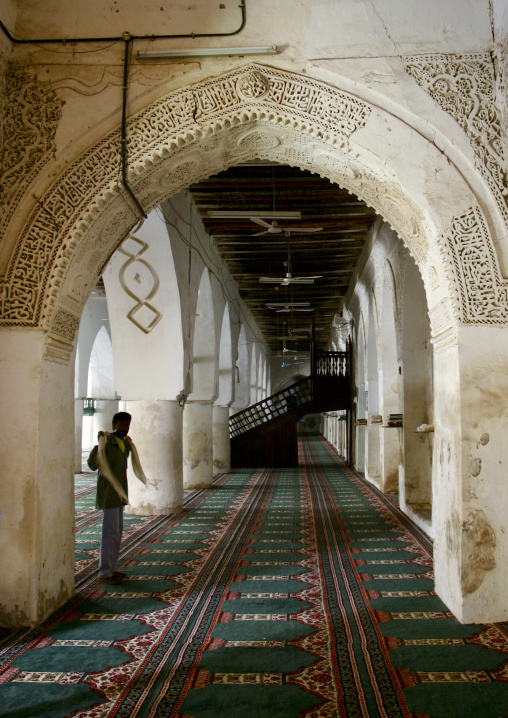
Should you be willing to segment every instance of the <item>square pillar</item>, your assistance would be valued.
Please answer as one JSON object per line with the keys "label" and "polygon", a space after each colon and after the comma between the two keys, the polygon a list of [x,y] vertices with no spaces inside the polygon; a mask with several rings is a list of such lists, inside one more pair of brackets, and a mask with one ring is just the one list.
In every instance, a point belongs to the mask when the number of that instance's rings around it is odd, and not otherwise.
{"label": "square pillar", "polygon": [[13,629],[40,624],[74,594],[74,466],[75,462],[73,374],[71,363],[61,363],[44,358],[46,337],[43,331],[36,329],[2,328],[0,332],[0,393],[2,404],[0,415],[0,428],[2,439],[0,450],[0,546],[0,625]]}

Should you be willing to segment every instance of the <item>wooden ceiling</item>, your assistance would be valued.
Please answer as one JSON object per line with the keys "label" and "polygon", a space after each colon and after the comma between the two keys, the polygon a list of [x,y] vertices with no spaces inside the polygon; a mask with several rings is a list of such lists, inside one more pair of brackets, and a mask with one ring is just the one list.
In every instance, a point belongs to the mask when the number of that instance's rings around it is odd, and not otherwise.
{"label": "wooden ceiling", "polygon": [[[355,196],[317,175],[288,166],[269,163],[251,163],[231,168],[190,187],[190,192],[207,230],[237,283],[241,297],[250,309],[272,350],[282,350],[283,337],[303,333],[315,319],[318,347],[324,349],[333,317],[348,286],[368,233],[377,216],[373,210]],[[301,220],[278,220],[279,227],[323,227],[322,231],[308,234],[268,234],[253,236],[264,229],[249,219],[209,219],[207,213],[214,210],[301,211]],[[285,277],[289,251],[292,277],[322,275],[314,284],[285,286],[259,283],[259,277]],[[299,342],[289,338],[286,344],[289,349],[309,350],[309,339],[303,335]],[[290,311],[278,313],[265,305],[271,302],[288,303]],[[309,302],[313,312],[300,312],[289,306],[293,302]]]}

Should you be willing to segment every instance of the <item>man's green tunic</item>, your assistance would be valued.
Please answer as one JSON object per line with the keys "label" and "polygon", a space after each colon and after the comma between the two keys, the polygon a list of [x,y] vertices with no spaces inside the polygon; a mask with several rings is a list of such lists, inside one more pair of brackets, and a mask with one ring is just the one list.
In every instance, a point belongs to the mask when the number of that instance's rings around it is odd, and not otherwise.
{"label": "man's green tunic", "polygon": [[[99,469],[98,475],[96,501],[96,509],[103,509],[119,507],[125,505],[124,501],[118,494],[108,480],[103,476],[98,463],[98,444],[92,450],[88,459],[88,465],[92,471]],[[130,451],[130,448],[127,441],[124,441],[125,447],[125,453],[121,450],[113,433],[106,437],[105,454],[112,472],[128,496],[127,469],[127,462]]]}

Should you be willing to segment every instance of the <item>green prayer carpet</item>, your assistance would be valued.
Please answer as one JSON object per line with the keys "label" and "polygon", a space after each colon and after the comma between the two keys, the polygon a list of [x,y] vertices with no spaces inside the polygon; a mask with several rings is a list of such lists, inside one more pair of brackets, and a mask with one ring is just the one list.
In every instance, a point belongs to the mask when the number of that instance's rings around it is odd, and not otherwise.
{"label": "green prayer carpet", "polygon": [[500,718],[508,715],[508,624],[461,625],[434,592],[431,540],[398,510],[397,506],[344,464],[323,437],[304,434],[300,440],[300,469],[241,469],[217,476],[211,489],[187,492],[183,512],[165,517],[126,516],[120,564],[128,576],[122,585],[99,584],[97,574],[101,516],[94,508],[95,475],[82,473],[76,477],[76,595],[38,628],[13,632],[0,629],[0,716],[15,718],[131,718],[299,718],[374,717],[439,718]]}

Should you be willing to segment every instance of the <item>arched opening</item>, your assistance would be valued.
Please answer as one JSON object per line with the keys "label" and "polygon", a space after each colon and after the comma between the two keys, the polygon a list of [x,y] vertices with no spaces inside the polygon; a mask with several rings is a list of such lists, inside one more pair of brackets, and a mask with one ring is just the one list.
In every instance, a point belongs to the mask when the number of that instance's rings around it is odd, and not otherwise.
{"label": "arched opening", "polygon": [[229,307],[226,303],[224,310],[221,329],[219,353],[219,390],[216,404],[223,406],[229,405],[233,399],[233,364],[231,328]]}
{"label": "arched opening", "polygon": [[227,303],[224,308],[221,330],[219,353],[219,395],[213,408],[213,468],[215,473],[229,470],[231,465],[231,452],[229,432],[229,408],[234,398],[232,340],[229,307]]}
{"label": "arched opening", "polygon": [[354,465],[357,471],[363,474],[365,473],[365,458],[367,421],[366,414],[365,373],[365,346],[363,317],[357,333],[357,342],[356,346],[357,356],[355,366],[356,404],[356,409],[354,413],[355,419],[355,448]]}
{"label": "arched opening", "polygon": [[[385,426],[390,415],[401,413],[399,394],[399,381],[397,355],[397,340],[395,327],[396,305],[395,285],[390,263],[387,260],[383,284],[381,330],[381,359],[380,382],[380,411]],[[398,492],[399,459],[401,450],[400,432],[393,429],[381,431],[381,456],[382,490],[387,493]]]}
{"label": "arched opening", "polygon": [[91,351],[89,365],[87,387],[87,396],[93,400],[92,413],[83,416],[82,447],[84,451],[91,450],[96,441],[98,431],[111,431],[111,419],[119,405],[115,398],[112,346],[108,331],[103,325],[98,332]]}
{"label": "arched opening", "polygon": [[[83,460],[83,451],[90,450],[96,441],[97,431],[101,429],[111,430],[110,419],[118,405],[115,392],[112,348],[107,301],[103,283],[99,282],[83,309],[77,340],[75,367],[75,471],[81,472]],[[84,405],[85,398],[94,400],[92,405]]]}
{"label": "arched opening", "polygon": [[380,436],[381,424],[375,423],[379,415],[379,376],[376,326],[377,322],[377,314],[374,294],[370,302],[370,311],[368,329],[368,337],[366,349],[367,355],[367,383],[365,389],[365,415],[368,419],[368,424],[365,429],[366,437],[366,478],[377,486],[381,486],[380,457]]}
{"label": "arched opening", "polygon": [[[203,84],[177,90],[133,118],[129,128],[136,140],[129,157],[132,187],[147,210],[191,183],[242,160],[264,158],[294,164],[321,173],[367,201],[392,224],[412,252],[423,274],[422,292],[435,295],[431,306],[433,329],[453,334],[458,322],[450,312],[453,304],[458,317],[468,319],[475,310],[475,322],[489,324],[489,312],[468,299],[477,295],[471,273],[458,276],[453,263],[460,251],[461,223],[475,238],[475,248],[494,259],[482,287],[496,296],[503,279],[499,278],[487,226],[477,199],[454,164],[426,138],[386,111],[371,112],[371,105],[322,83],[322,101],[304,110],[283,105],[272,88],[293,83],[298,92],[314,91],[319,82],[258,65],[243,65],[208,83],[206,95]],[[7,325],[20,327],[2,356],[18,368],[28,402],[20,401],[9,386],[13,372],[5,371],[2,387],[11,403],[30,407],[31,414],[38,418],[43,401],[45,414],[55,417],[54,422],[40,431],[36,417],[26,442],[35,449],[26,475],[35,476],[40,488],[52,496],[51,483],[67,485],[69,460],[65,452],[73,447],[54,442],[72,423],[72,373],[65,364],[70,358],[82,307],[104,264],[138,218],[117,184],[117,164],[103,161],[105,156],[117,157],[118,136],[114,131],[81,155],[40,195],[30,200],[23,232],[20,221],[10,235],[21,237],[1,284],[9,303]],[[115,377],[121,395],[136,400],[145,395],[137,386],[158,382],[174,400],[172,377],[161,383],[161,373],[130,369],[138,383],[134,384],[115,356]],[[413,144],[442,170],[432,190],[403,170],[408,148]],[[48,575],[55,577],[51,586],[38,582],[40,594],[69,595],[71,570],[68,561],[63,579],[56,554],[48,564]],[[365,374],[364,337],[360,329],[358,353],[357,418],[365,418]],[[422,512],[428,511],[428,481],[413,492],[413,479],[404,480],[407,503]],[[70,491],[43,517],[35,530],[43,533],[54,512],[68,514]],[[5,473],[12,475],[23,451],[8,425],[5,432],[14,456]],[[213,383],[201,377],[195,363],[193,392],[213,398]],[[69,547],[69,537],[53,536],[38,543],[43,553],[52,554],[52,544]],[[333,121],[316,113],[317,105],[346,113],[349,122]],[[368,140],[383,126],[383,137],[392,136],[374,157]],[[248,351],[242,400],[248,404],[252,376]],[[356,462],[361,471],[365,467],[364,444],[358,437],[365,429],[358,426]],[[431,257],[444,283],[435,290],[428,273]],[[409,346],[402,351],[403,370],[408,372]],[[206,357],[206,347],[193,346],[195,357]],[[404,415],[409,420],[406,398],[410,390],[404,381]],[[177,367],[179,391],[187,370]],[[450,417],[444,412],[445,430],[453,434]],[[59,224],[46,221],[57,214],[66,219]],[[460,447],[462,434],[453,437],[452,446]],[[77,202],[74,187],[86,186]],[[162,127],[167,134],[153,134],[153,126]],[[459,201],[445,201],[460,189]],[[177,120],[167,122],[168,107]],[[214,94],[218,103],[201,101]],[[369,133],[357,132],[370,121]],[[114,354],[119,344],[112,329]],[[421,206],[415,206],[410,197],[420,197]],[[497,315],[505,319],[505,308],[501,305]],[[26,517],[29,527],[36,507]],[[10,543],[12,527],[3,536]],[[482,200],[481,205],[490,209],[493,204]],[[461,482],[464,470],[457,464]],[[156,356],[147,350],[143,358]],[[223,92],[226,82],[232,91]],[[67,587],[60,594],[60,582]]]}
{"label": "arched opening", "polygon": [[189,396],[189,400],[206,400],[211,401],[215,399],[216,389],[216,372],[215,323],[213,299],[208,269],[204,269],[199,286],[195,316],[192,358],[192,392]]}
{"label": "arched opening", "polygon": [[250,351],[252,344],[248,344],[245,326],[242,324],[239,334],[237,350],[237,359],[235,367],[235,395],[234,408],[239,409],[248,406],[249,402],[250,368]]}
{"label": "arched opening", "polygon": [[432,525],[432,467],[433,433],[416,433],[419,428],[434,423],[432,347],[430,341],[430,326],[426,298],[422,280],[413,258],[408,256],[403,288],[402,310],[400,394],[402,398],[403,410],[403,470],[400,483],[400,504],[418,521],[422,521],[429,530]]}
{"label": "arched opening", "polygon": [[249,404],[253,404],[257,402],[257,394],[258,372],[258,367],[260,359],[259,352],[259,348],[257,344],[253,344],[251,352],[250,380],[249,399]]}

